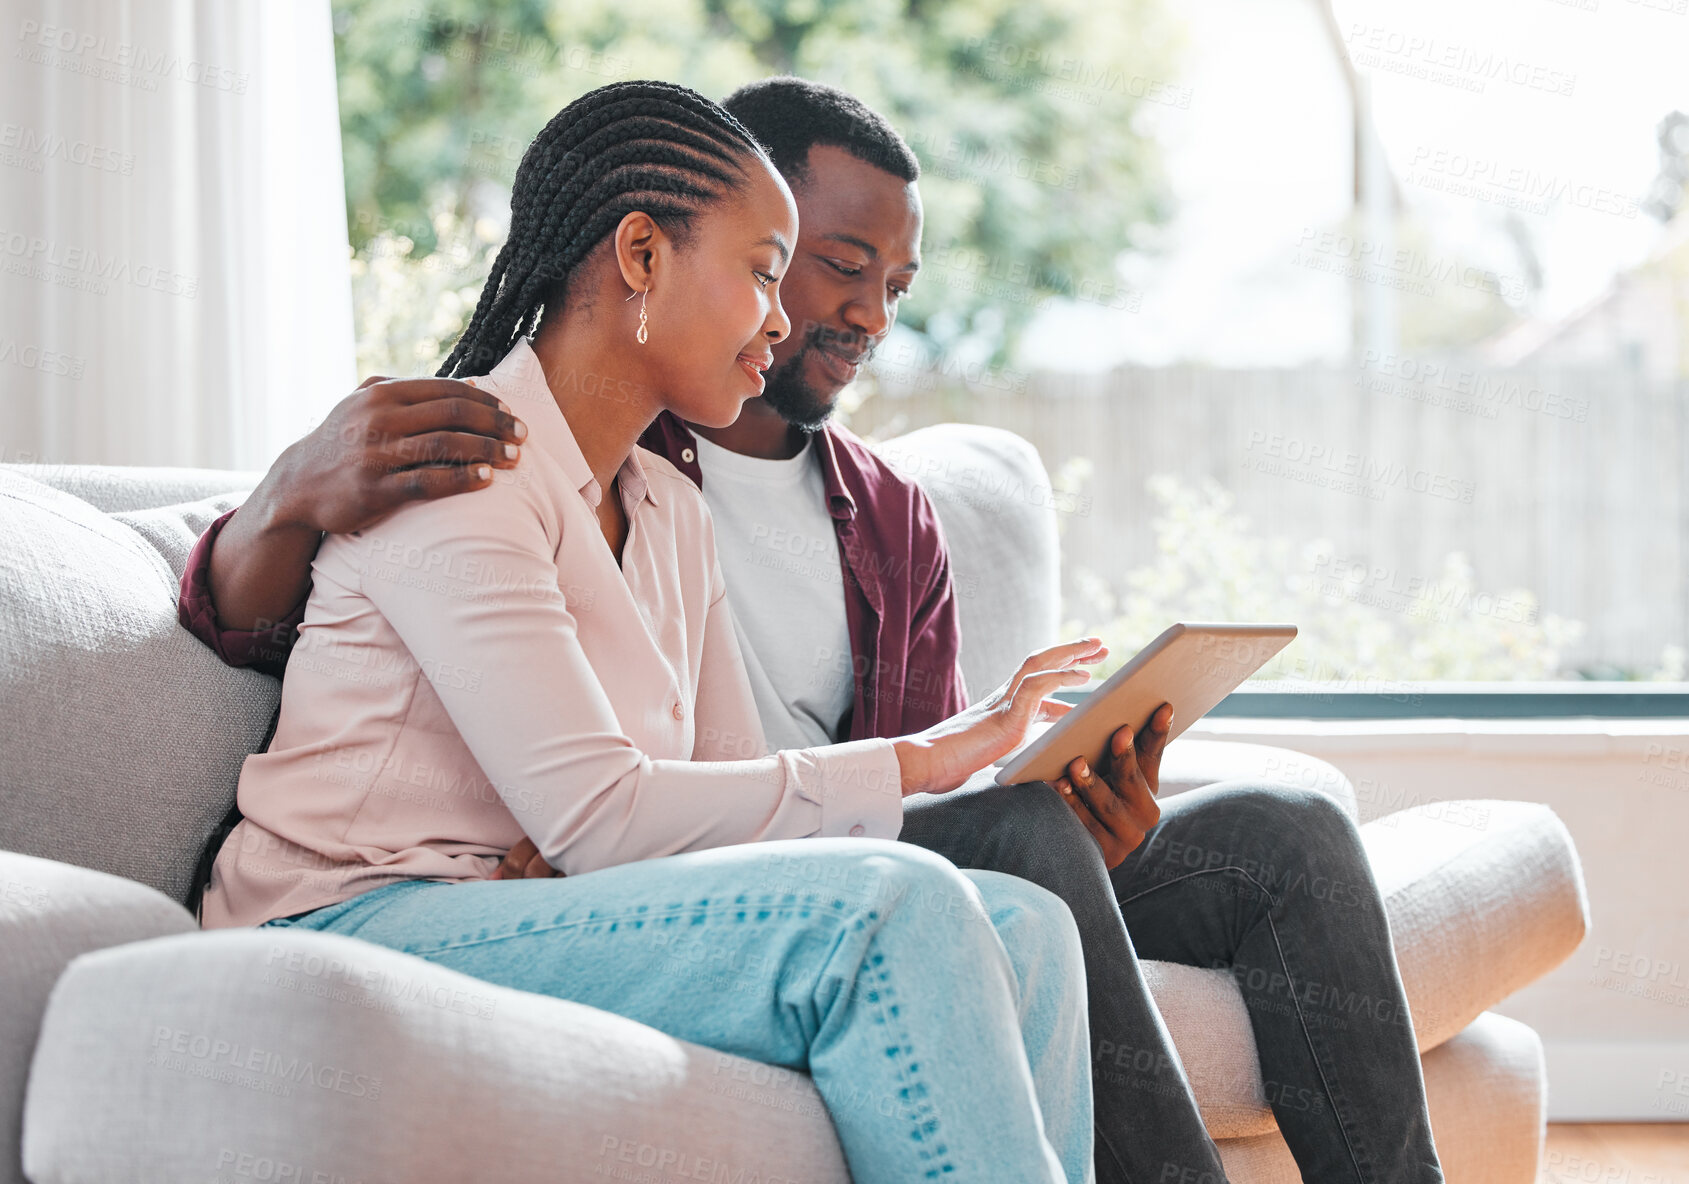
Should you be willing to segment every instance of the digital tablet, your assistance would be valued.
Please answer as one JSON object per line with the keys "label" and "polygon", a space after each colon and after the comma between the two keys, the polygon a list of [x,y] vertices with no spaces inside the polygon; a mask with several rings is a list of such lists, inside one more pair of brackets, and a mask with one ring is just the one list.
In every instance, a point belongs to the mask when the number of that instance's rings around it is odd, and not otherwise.
{"label": "digital tablet", "polygon": [[1135,734],[1143,729],[1161,703],[1171,703],[1174,714],[1169,740],[1176,738],[1288,645],[1297,633],[1294,624],[1178,623],[1168,628],[1066,714],[1003,763],[995,778],[1000,785],[1060,779],[1073,759],[1083,755],[1094,770],[1104,768],[1103,756],[1110,737],[1122,726],[1130,725]]}

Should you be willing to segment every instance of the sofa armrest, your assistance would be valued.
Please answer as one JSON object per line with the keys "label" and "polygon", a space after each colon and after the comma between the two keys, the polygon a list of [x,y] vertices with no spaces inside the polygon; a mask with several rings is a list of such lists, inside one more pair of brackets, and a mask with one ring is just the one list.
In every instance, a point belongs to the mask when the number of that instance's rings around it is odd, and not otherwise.
{"label": "sofa armrest", "polygon": [[[1363,825],[1360,834],[1389,919],[1392,942],[1429,1084],[1434,1053],[1481,1030],[1507,1029],[1528,1055],[1541,1056],[1529,1028],[1485,1011],[1554,968],[1572,953],[1588,929],[1588,903],[1576,852],[1564,825],[1549,807],[1523,801],[1465,800],[1412,808]],[[1275,1126],[1255,1048],[1249,1009],[1228,970],[1144,960],[1142,972],[1177,1048],[1211,1134],[1218,1138],[1248,1138],[1270,1133]],[[1503,1076],[1534,1089],[1543,1073],[1517,1067]]]}
{"label": "sofa armrest", "polygon": [[1570,957],[1589,931],[1589,904],[1581,864],[1569,831],[1552,808],[1538,803],[1498,800],[1459,800],[1409,808],[1369,822],[1360,829],[1371,867],[1387,908],[1394,945],[1421,1052],[1435,1048],[1506,997],[1542,977]]}
{"label": "sofa armrest", "polygon": [[1294,786],[1322,791],[1339,802],[1352,819],[1359,823],[1358,802],[1352,784],[1340,770],[1322,759],[1276,746],[1208,739],[1185,735],[1170,743],[1163,757],[1158,798],[1164,798],[1217,782],[1238,779]]}
{"label": "sofa armrest", "polygon": [[122,944],[195,930],[195,922],[183,907],[147,886],[110,874],[8,851],[0,851],[0,1002],[0,1184],[22,1182],[19,1143],[27,1075],[50,992],[66,966],[80,954]]}
{"label": "sofa armrest", "polygon": [[491,984],[407,954],[339,935],[281,929],[230,929],[160,939],[89,954],[68,966],[48,1004],[29,1084],[24,1120],[23,1162],[34,1184],[100,1179],[191,1180],[275,1173],[263,1178],[306,1180],[512,1180],[614,1178],[806,1180],[821,1184],[847,1184],[848,1176],[829,1114],[806,1075],[688,1044],[636,1022],[579,1004]]}

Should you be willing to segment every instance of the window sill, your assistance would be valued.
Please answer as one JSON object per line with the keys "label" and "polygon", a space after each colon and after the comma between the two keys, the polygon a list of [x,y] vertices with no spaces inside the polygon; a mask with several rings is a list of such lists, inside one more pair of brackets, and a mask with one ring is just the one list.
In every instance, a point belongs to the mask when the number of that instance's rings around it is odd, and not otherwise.
{"label": "window sill", "polygon": [[[1295,721],[1362,721],[1374,725],[1390,722],[1459,721],[1466,724],[1489,720],[1522,723],[1551,719],[1561,725],[1556,731],[1577,720],[1656,721],[1654,727],[1689,721],[1689,682],[1457,682],[1383,683],[1375,680],[1369,683],[1258,682],[1241,687],[1209,712],[1206,720]],[[1060,697],[1078,701],[1090,691],[1061,692]]]}

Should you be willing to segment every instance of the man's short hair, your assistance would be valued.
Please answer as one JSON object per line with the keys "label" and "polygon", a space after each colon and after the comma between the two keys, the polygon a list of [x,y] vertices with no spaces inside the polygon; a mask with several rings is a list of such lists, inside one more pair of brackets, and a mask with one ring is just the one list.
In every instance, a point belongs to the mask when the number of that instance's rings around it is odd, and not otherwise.
{"label": "man's short hair", "polygon": [[773,163],[790,184],[799,185],[806,181],[809,150],[818,144],[840,147],[862,160],[911,184],[919,178],[920,168],[915,153],[884,118],[840,88],[784,74],[744,85],[727,97],[721,105],[747,127],[768,150]]}

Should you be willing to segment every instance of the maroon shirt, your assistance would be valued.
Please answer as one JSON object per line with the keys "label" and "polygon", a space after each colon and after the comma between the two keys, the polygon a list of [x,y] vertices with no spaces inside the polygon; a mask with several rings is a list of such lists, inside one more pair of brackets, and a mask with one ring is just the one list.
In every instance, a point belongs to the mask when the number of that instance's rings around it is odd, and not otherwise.
{"label": "maroon shirt", "polygon": [[[948,554],[936,513],[919,485],[898,473],[846,428],[829,422],[819,434],[825,489],[841,555],[855,689],[854,700],[837,741],[900,736],[921,730],[960,711],[968,702],[958,661],[960,630]],[[213,522],[195,545],[181,580],[178,620],[230,666],[246,666],[281,677],[308,597],[272,626],[250,631],[219,628],[209,589],[210,557],[215,538],[234,510]],[[702,488],[693,433],[679,418],[665,411],[648,428],[638,443],[666,458]]]}

